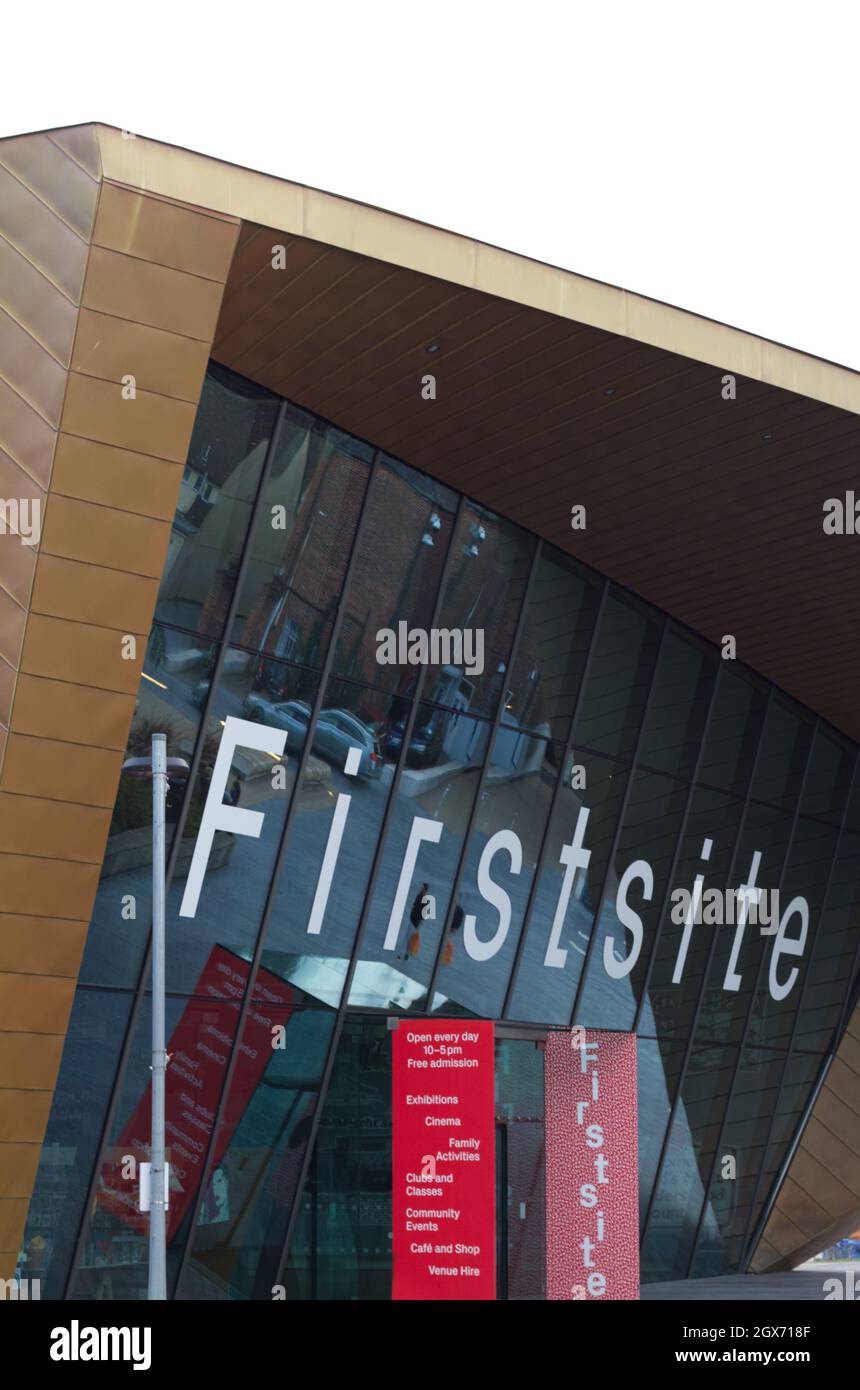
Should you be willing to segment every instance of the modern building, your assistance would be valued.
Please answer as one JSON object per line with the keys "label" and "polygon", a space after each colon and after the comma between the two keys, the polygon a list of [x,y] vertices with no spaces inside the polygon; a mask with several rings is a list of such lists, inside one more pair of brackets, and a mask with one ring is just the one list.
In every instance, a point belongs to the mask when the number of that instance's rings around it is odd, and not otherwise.
{"label": "modern building", "polygon": [[[143,1298],[146,1288],[146,1232],[125,1164],[149,1143],[151,792],[144,766],[153,730],[166,731],[171,764],[167,893],[169,1286],[178,1299],[386,1299],[391,1291],[391,1036],[396,1019],[495,1020],[498,1297],[545,1297],[545,1040],[573,1025],[636,1036],[642,1280],[788,1268],[860,1226],[860,663],[859,376],[715,322],[430,226],[95,123],[0,141],[0,744],[0,1275],[40,1278],[42,1298]],[[286,750],[233,746],[222,799],[256,829],[215,829],[202,878],[190,870],[229,719],[286,733]],[[716,905],[764,890],[765,921],[678,918],[674,892],[697,885]],[[499,832],[508,853],[493,856],[488,897],[485,850]]]}

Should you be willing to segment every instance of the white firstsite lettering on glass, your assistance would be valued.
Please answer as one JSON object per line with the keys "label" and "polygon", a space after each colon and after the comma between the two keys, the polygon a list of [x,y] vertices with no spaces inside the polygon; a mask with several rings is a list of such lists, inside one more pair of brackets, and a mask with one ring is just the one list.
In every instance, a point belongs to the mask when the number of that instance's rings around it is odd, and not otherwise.
{"label": "white firstsite lettering on glass", "polygon": [[[351,801],[351,794],[340,793],[337,798],[331,826],[307,929],[307,934],[320,934],[345,827],[348,812]],[[348,750],[344,771],[347,776],[357,776],[360,767],[361,750],[355,746]]]}
{"label": "white firstsite lettering on glass", "polygon": [[513,831],[504,829],[499,831],[488,840],[480,859],[477,876],[478,888],[483,898],[498,911],[499,919],[498,927],[493,937],[486,941],[480,940],[476,933],[477,918],[472,914],[466,914],[463,922],[464,946],[467,953],[472,959],[480,961],[487,960],[497,953],[503,944],[510,926],[512,907],[508,893],[491,879],[490,872],[491,862],[497,852],[506,851],[510,859],[510,872],[518,875],[522,868],[522,845]]}
{"label": "white firstsite lettering on glass", "polygon": [[[243,746],[281,757],[288,738],[283,730],[230,716],[225,723],[179,913],[183,918],[195,916],[216,829],[259,839],[265,814],[223,802],[236,747]],[[478,935],[478,913],[463,915],[464,954],[478,963],[498,956],[509,935],[514,910],[511,895],[491,876],[495,859],[502,851],[508,856],[510,875],[521,875],[524,857],[522,840],[512,829],[500,829],[488,839],[480,855],[475,878],[479,897],[499,914],[488,940]],[[618,981],[628,976],[643,952],[644,919],[627,901],[631,884],[640,881],[639,897],[652,902],[655,876],[648,861],[638,858],[621,874],[613,904],[618,923],[632,938],[608,930],[599,955],[608,978]],[[592,853],[584,844],[590,811],[580,805],[571,841],[562,845],[558,855],[561,875],[548,863],[535,869],[560,885],[543,958],[544,967],[565,969],[570,949],[561,943],[578,873],[588,869]],[[802,957],[808,937],[809,904],[799,895],[790,902],[776,927],[769,964],[769,993],[776,1002],[786,999],[799,979],[800,966],[787,966],[782,957]],[[408,903],[413,898],[416,868],[422,844],[440,844],[444,822],[416,815],[412,822],[382,946],[386,952],[396,951]],[[725,891],[731,908],[724,922],[735,927],[723,984],[725,991],[738,992],[743,981],[738,967],[745,931],[767,891],[757,885],[762,853],[754,850],[745,885]],[[323,931],[328,903],[343,844],[351,795],[338,793],[306,931],[318,937]],[[670,920],[683,925],[671,978],[674,985],[682,982],[695,924],[703,920],[707,924],[709,897],[720,894],[715,888],[704,891],[704,875],[696,874],[691,892],[678,888],[670,897],[678,900]],[[352,778],[361,774],[362,752],[353,746],[347,753],[343,772]],[[435,919],[435,896],[423,884],[421,920]],[[583,925],[595,930],[594,914],[581,895],[577,908]],[[547,918],[534,912],[523,927],[542,935]],[[699,857],[705,864],[710,861],[714,840],[704,837]],[[795,915],[800,927],[791,937],[787,930]],[[778,907],[770,920],[777,922]]]}
{"label": "white firstsite lettering on glass", "polygon": [[[797,896],[787,906],[780,920],[769,965],[769,991],[774,1001],[780,1001],[786,998],[791,991],[799,975],[799,966],[792,967],[784,984],[780,984],[777,977],[777,971],[780,954],[788,954],[798,957],[802,956],[805,946],[809,922],[809,914],[808,903],[803,897]],[[786,937],[785,932],[789,920],[796,914],[800,917],[800,936],[796,939]]]}
{"label": "white firstsite lettering on glass", "polygon": [[287,738],[286,732],[267,725],[228,716],[222,734],[179,913],[183,918],[195,916],[216,829],[259,839],[264,818],[264,813],[229,805],[223,801],[235,749],[240,746],[254,749],[278,757],[283,753]]}
{"label": "white firstsite lettering on glass", "polygon": [[626,897],[628,885],[637,878],[643,882],[643,897],[649,901],[653,895],[654,879],[650,865],[645,860],[637,860],[628,867],[620,880],[616,897],[616,912],[619,922],[633,935],[633,943],[629,954],[621,962],[615,959],[615,938],[609,933],[604,941],[603,962],[607,974],[614,979],[620,979],[629,974],[635,964],[641,950],[643,938],[643,925],[641,917],[627,904]]}
{"label": "white firstsite lettering on glass", "polygon": [[384,950],[395,950],[420,846],[423,841],[438,843],[442,836],[443,822],[417,816],[413,821],[383,946]]}
{"label": "white firstsite lettering on glass", "polygon": [[727,967],[723,987],[726,991],[735,992],[739,991],[742,981],[740,974],[736,972],[736,967],[747,919],[750,903],[753,897],[758,897],[758,891],[756,887],[758,871],[761,860],[761,853],[756,850],[753,854],[748,883],[739,888],[738,893],[740,908],[730,957]]}
{"label": "white firstsite lettering on glass", "polygon": [[566,949],[559,946],[559,939],[563,928],[571,894],[578,869],[585,869],[590,862],[591,852],[582,846],[589,815],[589,809],[582,807],[579,811],[573,839],[570,845],[564,845],[560,851],[559,860],[565,867],[559,898],[551,929],[543,965],[555,968],[564,968],[568,953]]}

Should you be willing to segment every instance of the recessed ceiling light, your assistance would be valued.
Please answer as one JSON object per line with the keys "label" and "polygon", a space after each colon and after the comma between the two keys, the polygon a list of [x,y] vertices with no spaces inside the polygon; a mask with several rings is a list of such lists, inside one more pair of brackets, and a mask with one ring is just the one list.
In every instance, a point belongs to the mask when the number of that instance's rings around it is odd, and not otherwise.
{"label": "recessed ceiling light", "polygon": [[431,354],[435,353],[439,351],[439,344],[435,343],[432,343],[425,348],[426,352]]}

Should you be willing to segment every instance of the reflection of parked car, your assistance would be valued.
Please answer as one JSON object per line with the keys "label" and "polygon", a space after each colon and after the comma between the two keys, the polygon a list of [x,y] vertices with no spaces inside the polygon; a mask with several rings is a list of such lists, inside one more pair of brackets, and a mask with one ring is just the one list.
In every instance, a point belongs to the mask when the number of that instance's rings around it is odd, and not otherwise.
{"label": "reflection of parked car", "polygon": [[275,703],[268,700],[259,694],[251,694],[245,700],[242,707],[242,716],[251,721],[263,723],[287,731],[287,751],[300,752],[306,740],[311,711],[309,706],[304,702],[295,700]]}
{"label": "reflection of parked car", "polygon": [[[343,771],[350,748],[358,747],[361,755],[357,776],[370,780],[378,778],[382,773],[383,761],[378,741],[370,730],[355,716],[344,710],[322,710],[319,715],[312,745],[314,750],[332,762],[338,770]],[[285,730],[288,734],[287,751],[297,753],[302,749],[306,741],[311,712],[310,706],[303,701],[272,702],[258,692],[247,697],[242,706],[243,717]]]}
{"label": "reflection of parked car", "polygon": [[[447,722],[447,715],[441,709],[431,712],[430,717],[414,727],[407,752],[406,762],[410,766],[418,768],[430,767],[436,764],[441,753]],[[399,756],[406,725],[406,718],[401,718],[393,724],[385,745],[386,754],[394,760]]]}
{"label": "reflection of parked car", "polygon": [[383,758],[378,741],[371,731],[358,719],[347,711],[336,709],[320,711],[312,747],[333,763],[338,770],[343,770],[350,749],[356,747],[360,748],[361,756],[357,776],[371,781],[382,776]]}

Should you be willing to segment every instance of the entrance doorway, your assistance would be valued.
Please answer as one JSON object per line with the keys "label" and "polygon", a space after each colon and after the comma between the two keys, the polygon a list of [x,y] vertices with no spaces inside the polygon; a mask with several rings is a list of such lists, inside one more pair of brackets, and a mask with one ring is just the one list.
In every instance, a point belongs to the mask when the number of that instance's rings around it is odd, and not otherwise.
{"label": "entrance doorway", "polygon": [[498,1026],[495,1048],[496,1118],[496,1147],[497,1299],[504,1301],[541,1301],[546,1295],[545,1212],[544,1053],[542,1035]]}
{"label": "entrance doorway", "polygon": [[[385,1017],[357,1014],[345,1022],[299,1209],[290,1254],[281,1278],[290,1299],[387,1299],[391,1288],[391,1038]],[[545,1229],[544,1031],[498,1024],[495,1042],[496,1210],[497,1298],[510,1301],[543,1300],[546,1286]]]}

